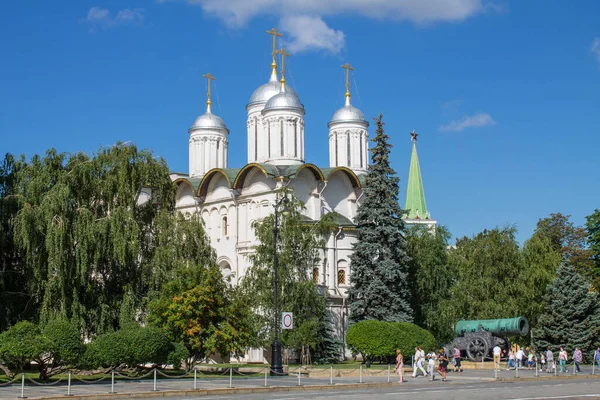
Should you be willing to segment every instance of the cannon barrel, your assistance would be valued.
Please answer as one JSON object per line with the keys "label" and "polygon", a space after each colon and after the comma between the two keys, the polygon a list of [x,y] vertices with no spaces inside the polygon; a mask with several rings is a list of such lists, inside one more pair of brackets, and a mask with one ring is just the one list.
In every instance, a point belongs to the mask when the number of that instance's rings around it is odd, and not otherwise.
{"label": "cannon barrel", "polygon": [[517,335],[524,336],[528,334],[529,330],[529,325],[528,320],[524,317],[518,317],[516,318],[481,320],[462,320],[457,322],[455,331],[457,336],[462,336],[466,333],[471,332],[479,332],[479,325],[485,330],[497,336],[504,336]]}

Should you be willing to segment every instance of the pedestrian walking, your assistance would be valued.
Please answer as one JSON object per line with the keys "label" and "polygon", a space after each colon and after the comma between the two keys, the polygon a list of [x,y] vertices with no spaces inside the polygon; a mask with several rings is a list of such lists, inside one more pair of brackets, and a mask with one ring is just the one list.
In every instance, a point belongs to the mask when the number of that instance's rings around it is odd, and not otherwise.
{"label": "pedestrian walking", "polygon": [[425,356],[425,354],[421,347],[420,348],[419,346],[415,348],[415,358],[413,368],[413,372],[412,376],[417,378],[418,370],[419,369],[422,371],[424,376],[427,376],[427,373],[424,368]]}
{"label": "pedestrian walking", "polygon": [[547,349],[546,355],[547,367],[547,372],[550,373],[556,368],[555,364],[554,363],[554,357],[553,353],[550,348],[549,346]]}
{"label": "pedestrian walking", "polygon": [[427,373],[431,376],[431,380],[435,380],[435,365],[437,358],[437,356],[435,352],[431,349],[429,349],[427,355],[426,355],[428,362]]}
{"label": "pedestrian walking", "polygon": [[568,360],[568,354],[564,347],[561,347],[560,350],[559,354],[559,358],[560,372],[563,372],[563,367],[565,372],[568,372],[568,369],[566,365]]}
{"label": "pedestrian walking", "polygon": [[496,370],[500,370],[500,363],[502,348],[501,350],[500,346],[496,345],[493,349],[494,369]]}
{"label": "pedestrian walking", "polygon": [[400,349],[397,349],[396,352],[397,356],[396,357],[396,361],[395,371],[399,376],[399,382],[401,383],[405,381],[403,377],[403,366],[404,368],[403,356]]}
{"label": "pedestrian walking", "polygon": [[594,355],[594,361],[596,362],[597,368],[599,368],[600,370],[600,347],[598,347],[595,352]]}
{"label": "pedestrian walking", "polygon": [[541,365],[539,371],[542,372],[546,367],[546,357],[543,351],[542,353],[541,351],[540,360]]}
{"label": "pedestrian walking", "polygon": [[454,351],[453,355],[454,361],[454,372],[462,372],[461,356],[461,352],[459,348],[455,346],[453,350]]}
{"label": "pedestrian walking", "polygon": [[573,357],[575,364],[575,372],[577,373],[581,372],[580,368],[580,364],[582,361],[582,353],[579,347],[576,347],[574,353],[573,352]]}
{"label": "pedestrian walking", "polygon": [[517,368],[521,369],[523,366],[523,361],[524,353],[521,347],[520,349],[520,346],[516,353],[515,358],[516,358]]}
{"label": "pedestrian walking", "polygon": [[441,349],[438,355],[438,371],[442,377],[441,381],[446,381],[446,372],[448,364],[448,358],[445,353],[445,349]]}
{"label": "pedestrian walking", "polygon": [[[528,369],[529,370],[531,370],[534,366],[534,359],[535,355],[533,351],[531,350],[530,350],[527,357]],[[537,368],[537,366],[534,367]]]}
{"label": "pedestrian walking", "polygon": [[508,357],[507,370],[513,369],[516,368],[515,359],[515,353],[511,350],[509,350]]}

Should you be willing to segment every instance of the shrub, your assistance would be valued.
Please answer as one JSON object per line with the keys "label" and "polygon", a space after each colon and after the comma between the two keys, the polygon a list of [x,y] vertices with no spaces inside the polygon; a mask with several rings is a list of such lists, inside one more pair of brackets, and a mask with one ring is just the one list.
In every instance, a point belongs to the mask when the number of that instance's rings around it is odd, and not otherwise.
{"label": "shrub", "polygon": [[346,337],[347,344],[353,353],[361,354],[365,359],[375,357],[382,359],[394,356],[396,349],[400,349],[405,357],[409,357],[415,354],[415,346],[421,346],[426,350],[435,346],[435,339],[429,332],[411,323],[405,322],[387,322],[372,320],[365,320],[352,325],[348,330]]}
{"label": "shrub", "polygon": [[50,353],[54,365],[72,365],[78,363],[85,349],[78,329],[76,325],[64,319],[57,319],[49,322],[44,328],[42,334],[48,340]]}
{"label": "shrub", "polygon": [[134,324],[130,324],[118,331],[109,333],[98,336],[93,342],[89,344],[85,356],[85,366],[90,367],[114,367],[124,364],[130,366],[135,366],[148,363],[157,364],[166,364],[168,355],[172,348],[171,343],[166,335],[162,330],[152,327],[141,327]]}
{"label": "shrub", "polygon": [[172,365],[176,369],[180,369],[185,361],[186,365],[190,354],[188,350],[183,343],[178,343],[172,342],[170,347],[170,351],[167,358],[167,364]]}

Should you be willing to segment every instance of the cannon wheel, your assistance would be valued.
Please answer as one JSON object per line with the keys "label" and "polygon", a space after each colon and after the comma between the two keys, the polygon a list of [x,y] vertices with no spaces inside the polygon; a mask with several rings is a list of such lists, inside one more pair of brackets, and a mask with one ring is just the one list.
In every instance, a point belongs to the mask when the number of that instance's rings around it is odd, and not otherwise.
{"label": "cannon wheel", "polygon": [[480,336],[476,336],[471,339],[467,345],[466,350],[467,355],[471,361],[481,361],[483,357],[488,356],[489,347],[487,342],[484,337]]}

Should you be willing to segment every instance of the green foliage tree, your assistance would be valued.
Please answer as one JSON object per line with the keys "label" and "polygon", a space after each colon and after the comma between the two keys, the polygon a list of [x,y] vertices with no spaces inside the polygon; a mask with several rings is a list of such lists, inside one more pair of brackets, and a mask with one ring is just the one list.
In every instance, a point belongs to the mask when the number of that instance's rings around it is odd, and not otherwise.
{"label": "green foliage tree", "polygon": [[[320,264],[319,251],[325,247],[325,238],[332,233],[334,212],[327,214],[316,223],[307,223],[302,215],[303,204],[284,190],[279,196],[287,195],[290,200],[287,204],[289,215],[279,214],[278,243],[279,311],[294,312],[294,329],[281,331],[280,341],[284,347],[300,350],[304,347],[314,349],[320,346],[323,340],[329,340],[321,335],[331,332],[323,328],[326,323],[325,298],[319,292],[316,283],[311,279],[313,268]],[[251,265],[240,282],[240,288],[246,301],[255,311],[253,322],[256,331],[260,333],[253,344],[258,347],[269,345],[273,339],[272,327],[274,318],[273,282],[274,242],[274,215],[272,214],[254,223],[252,227],[259,243],[250,257]]]}
{"label": "green foliage tree", "polygon": [[192,366],[197,362],[217,354],[224,356],[231,354],[238,356],[243,355],[253,336],[250,323],[250,309],[226,284],[216,264],[204,266],[193,264],[181,267],[176,278],[164,286],[162,295],[150,304],[149,320],[152,324],[165,330],[173,341],[181,343],[187,348],[190,357],[187,361],[187,366]]}
{"label": "green foliage tree", "polygon": [[586,217],[586,225],[587,237],[591,259],[593,263],[593,283],[596,291],[600,291],[600,210],[596,209],[592,214]]}
{"label": "green foliage tree", "polygon": [[514,283],[519,289],[517,298],[520,315],[524,315],[529,321],[531,327],[534,331],[538,325],[538,320],[544,309],[546,289],[556,275],[556,270],[561,262],[561,254],[553,247],[550,238],[542,233],[535,232],[530,239],[525,242],[521,251],[522,259],[522,266],[519,273],[519,277]]}
{"label": "green foliage tree", "polygon": [[458,319],[480,319],[516,317],[519,311],[517,298],[520,294],[519,276],[522,265],[519,247],[515,239],[516,228],[512,227],[506,227],[502,229],[485,230],[471,238],[465,237],[456,241],[456,248],[449,252],[450,267],[455,273],[453,283],[450,289],[450,299],[442,304],[443,314],[448,315],[454,315]]}
{"label": "green foliage tree", "polygon": [[415,323],[433,333],[440,343],[445,343],[451,340],[453,336],[452,326],[456,321],[456,316],[449,313],[440,305],[450,298],[450,290],[455,278],[455,273],[448,260],[448,241],[450,237],[449,231],[443,226],[437,226],[433,232],[423,225],[415,225],[406,230],[407,252],[410,259],[409,266],[409,286],[413,289],[412,305]]}
{"label": "green foliage tree", "polygon": [[65,370],[68,366],[77,363],[83,353],[83,345],[78,331],[75,325],[63,320],[53,320],[48,323],[43,330],[37,325],[28,321],[21,321],[0,334],[0,364],[4,364],[2,369],[11,377],[16,372],[22,371],[25,366],[32,362],[36,363],[41,379],[45,380],[52,376]]}
{"label": "green foliage tree", "polygon": [[587,234],[585,228],[576,225],[570,220],[571,216],[558,213],[553,213],[548,217],[540,219],[537,223],[535,233],[548,237],[551,243],[552,248],[560,253],[564,261],[572,265],[578,272],[589,279],[593,279],[593,265],[590,258],[591,254],[586,244]]}
{"label": "green foliage tree", "polygon": [[364,189],[363,200],[358,209],[356,220],[357,226],[357,241],[353,244],[352,267],[350,277],[351,287],[348,292],[349,297],[350,319],[356,322],[368,319],[375,319],[385,321],[412,321],[413,311],[410,306],[411,294],[407,284],[408,280],[409,258],[406,254],[405,225],[402,218],[403,212],[398,202],[399,186],[399,179],[391,167],[389,158],[391,147],[383,128],[382,114],[376,118],[376,134],[373,140],[375,147],[370,149],[372,162],[369,166]]}
{"label": "green foliage tree", "polygon": [[29,287],[30,271],[26,269],[22,254],[14,242],[14,236],[12,220],[16,216],[19,209],[18,199],[15,195],[15,177],[17,164],[12,154],[7,154],[0,165],[0,332],[17,322],[34,316],[36,310],[34,306],[36,302],[32,295]]}
{"label": "green foliage tree", "polygon": [[[79,152],[68,156],[49,149],[44,157],[35,156],[27,163],[23,157],[15,164],[14,193],[19,202],[19,210],[14,219],[14,240],[20,250],[30,278],[28,282],[32,299],[43,323],[57,316],[76,321],[79,326],[88,329],[88,335],[98,332],[109,331],[118,327],[120,306],[126,293],[136,293],[135,301],[138,308],[149,293],[158,292],[161,284],[169,275],[168,264],[158,265],[154,261],[158,238],[159,219],[170,219],[174,201],[174,188],[165,162],[154,158],[150,151],[139,151],[134,145],[118,144],[109,148],[104,148],[92,157]],[[151,200],[145,200],[151,191]]]}
{"label": "green foliage tree", "polygon": [[415,354],[415,347],[420,346],[425,349],[434,348],[435,344],[435,339],[430,332],[411,323],[405,322],[389,322],[373,320],[365,320],[354,324],[349,328],[346,337],[347,345],[354,354],[361,354],[364,360],[374,358],[378,358],[381,360],[388,360],[394,356],[396,349],[400,349],[404,357],[410,357]]}
{"label": "green foliage tree", "polygon": [[598,336],[600,332],[600,309],[598,301],[598,293],[592,290],[588,281],[576,271],[574,267],[565,263],[558,268],[556,277],[548,287],[545,298],[546,302],[544,312],[539,318],[539,327],[534,332],[534,338],[537,347],[543,349],[549,347],[554,351],[558,351],[561,346],[572,350],[578,345],[585,356],[589,356],[600,343]]}

